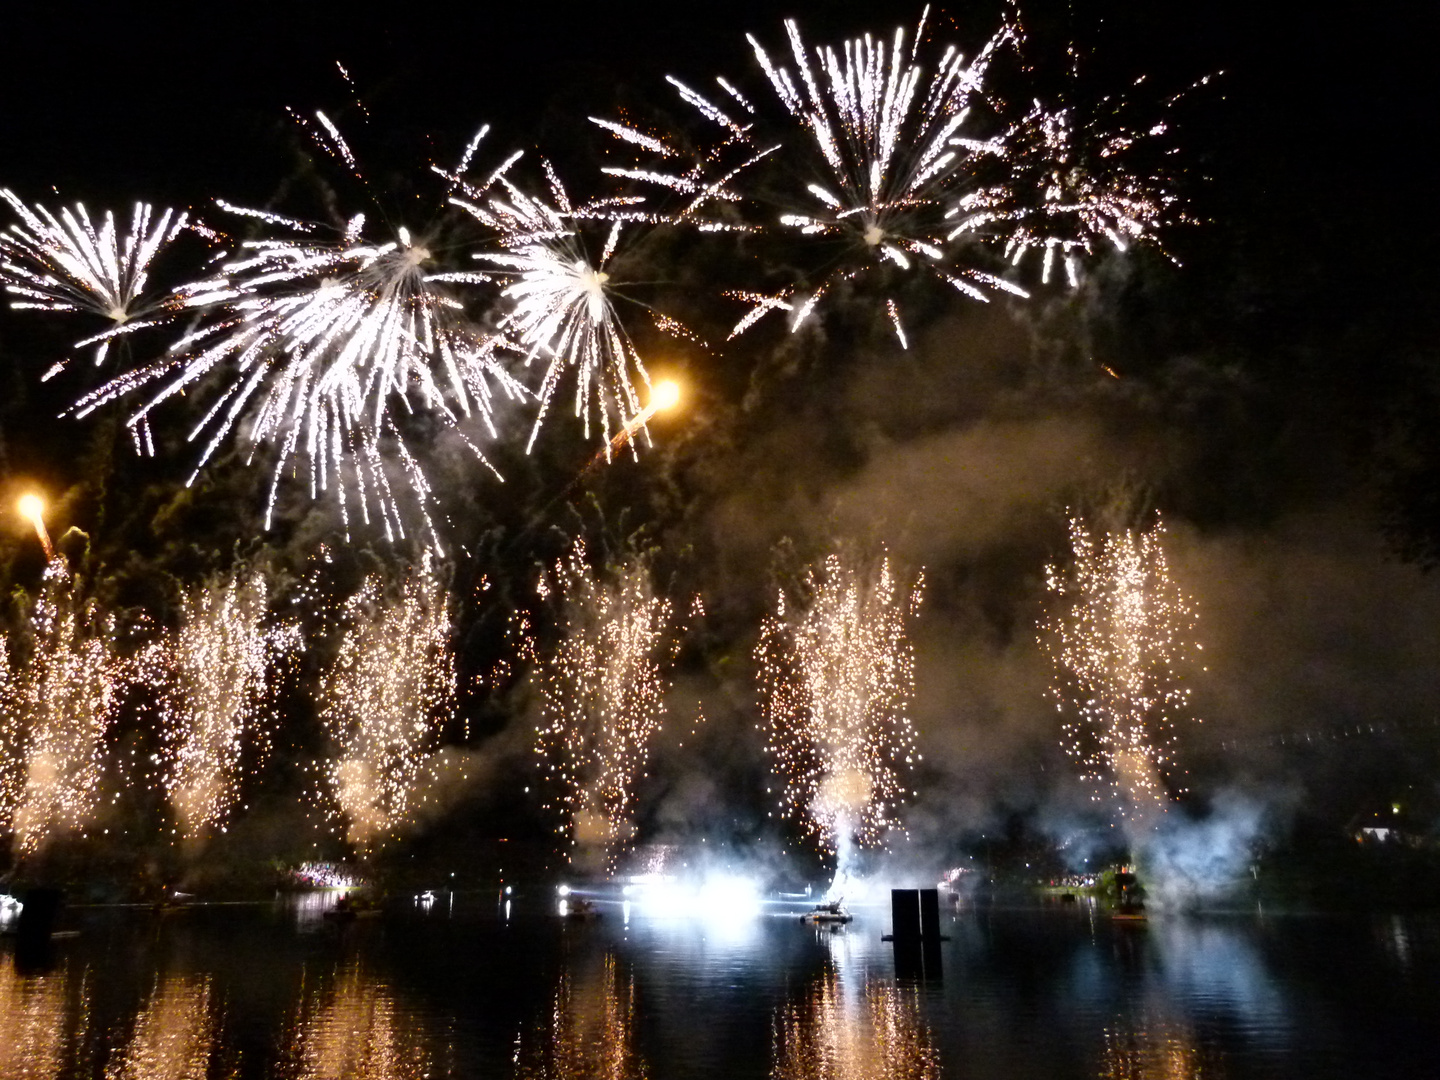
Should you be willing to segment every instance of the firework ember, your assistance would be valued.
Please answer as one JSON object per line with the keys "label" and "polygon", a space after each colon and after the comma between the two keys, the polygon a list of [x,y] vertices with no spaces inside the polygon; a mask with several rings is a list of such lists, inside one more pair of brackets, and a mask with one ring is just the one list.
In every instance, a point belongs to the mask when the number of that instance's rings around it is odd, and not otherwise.
{"label": "firework ember", "polygon": [[448,594],[427,560],[405,582],[398,596],[388,595],[381,578],[373,575],[345,605],[342,615],[346,628],[337,656],[322,680],[319,716],[338,749],[327,769],[327,788],[345,828],[348,841],[360,849],[373,848],[393,837],[415,809],[416,795],[427,759],[445,723],[453,717],[456,706],[456,674],[450,640],[451,629]]}
{"label": "firework ember", "polygon": [[920,759],[908,710],[914,694],[913,650],[906,633],[907,622],[919,612],[924,575],[908,590],[898,581],[887,556],[871,562],[835,553],[806,574],[798,604],[780,594],[776,614],[766,619],[756,651],[764,733],[782,787],[779,805],[784,816],[798,823],[826,852],[844,851],[852,841],[866,847],[879,846],[887,830],[900,827],[898,811],[908,792],[903,775]]}
{"label": "firework ember", "polygon": [[163,729],[167,732],[165,787],[184,838],[193,839],[216,827],[223,828],[239,794],[242,757],[248,748],[261,760],[268,749],[268,731],[275,717],[268,696],[267,675],[275,661],[301,647],[296,628],[271,626],[267,617],[267,588],[263,576],[258,573],[208,583],[190,591],[181,601],[181,626],[159,648],[167,691],[162,706]]}
{"label": "firework ember", "polygon": [[664,715],[665,671],[678,650],[670,601],[655,596],[648,568],[639,559],[628,562],[607,583],[590,568],[583,542],[579,541],[539,584],[542,599],[554,594],[560,607],[559,641],[546,652],[527,634],[521,648],[534,664],[541,697],[541,720],[535,747],[556,789],[565,818],[562,830],[573,844],[604,849],[613,861],[617,847],[634,832],[630,819],[635,783],[645,774],[651,743]]}
{"label": "firework ember", "polygon": [[1190,694],[1186,673],[1201,646],[1194,639],[1196,617],[1191,601],[1171,579],[1163,548],[1164,530],[1158,518],[1149,530],[1119,529],[1095,533],[1081,517],[1070,518],[1071,562],[1047,567],[1047,588],[1057,597],[1057,607],[1041,624],[1040,642],[1047,652],[1055,675],[1051,690],[1062,718],[1062,747],[1079,765],[1082,780],[1091,786],[1094,801],[1113,807],[1122,818],[1140,818],[1149,810],[1165,810],[1172,797],[1173,742],[1176,724],[1190,717]]}
{"label": "firework ember", "polygon": [[124,665],[117,654],[113,621],[80,595],[79,586],[62,557],[48,562],[41,593],[31,613],[27,659],[11,668],[2,685],[6,772],[0,779],[0,814],[12,833],[15,850],[22,856],[35,853],[60,832],[82,830],[92,821],[99,802],[105,737],[117,713]]}

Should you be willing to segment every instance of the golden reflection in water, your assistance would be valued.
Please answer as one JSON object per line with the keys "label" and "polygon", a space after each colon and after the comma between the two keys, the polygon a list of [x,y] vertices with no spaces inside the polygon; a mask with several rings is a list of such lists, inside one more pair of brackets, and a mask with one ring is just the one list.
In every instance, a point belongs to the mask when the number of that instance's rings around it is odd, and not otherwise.
{"label": "golden reflection in water", "polygon": [[431,1062],[418,1016],[401,1010],[391,989],[381,980],[363,971],[357,962],[339,970],[327,990],[323,988],[307,995],[289,1040],[290,1067],[280,1074],[303,1080],[420,1080],[431,1075]]}
{"label": "golden reflection in water", "polygon": [[7,953],[0,956],[0,1076],[10,1080],[48,1080],[63,1075],[67,1061],[72,1061],[85,1043],[90,1019],[90,994],[88,982],[82,976],[73,995],[71,981],[65,966],[52,972],[30,976],[16,972],[13,956]]}
{"label": "golden reflection in water", "polygon": [[938,1080],[941,1074],[938,1050],[920,1014],[918,989],[867,979],[861,987],[847,987],[833,969],[814,983],[806,999],[783,1007],[774,1023],[772,1080]]}
{"label": "golden reflection in water", "polygon": [[105,1080],[206,1080],[216,1037],[216,1017],[212,1005],[212,991],[208,976],[171,975],[158,982],[144,1008],[138,1016],[131,1039],[106,1067]]}
{"label": "golden reflection in water", "polygon": [[1141,1018],[1140,1024],[1112,1025],[1104,1029],[1101,1062],[1097,1077],[1101,1080],[1217,1080],[1225,1075],[1217,1052],[1202,1047],[1191,1030],[1181,1025],[1152,1018]]}
{"label": "golden reflection in water", "polygon": [[614,956],[607,953],[599,969],[576,973],[567,970],[562,974],[547,1017],[517,1038],[514,1060],[517,1080],[644,1080],[650,1073],[636,1046],[634,984],[628,976],[622,977]]}

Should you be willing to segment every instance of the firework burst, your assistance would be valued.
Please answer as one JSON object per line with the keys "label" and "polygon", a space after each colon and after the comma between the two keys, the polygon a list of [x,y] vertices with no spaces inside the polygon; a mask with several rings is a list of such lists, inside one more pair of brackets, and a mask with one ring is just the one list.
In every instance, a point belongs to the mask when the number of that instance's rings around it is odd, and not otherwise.
{"label": "firework burst", "polygon": [[[506,371],[495,339],[475,329],[453,287],[475,277],[437,271],[431,246],[402,226],[382,240],[366,240],[366,215],[356,213],[335,236],[318,224],[218,202],[221,209],[272,231],[276,235],[244,241],[220,259],[215,274],[177,289],[172,300],[178,311],[194,315],[198,322],[159,361],[125,373],[78,401],[73,410],[78,417],[131,393],[148,390],[150,398],[127,419],[140,449],[153,453],[149,422],[160,405],[199,389],[212,395],[210,404],[188,433],[201,447],[195,475],[231,437],[240,437],[252,455],[265,448],[275,459],[267,508],[267,529],[282,478],[293,473],[307,476],[311,498],[333,489],[348,526],[349,490],[353,490],[362,520],[378,516],[391,539],[407,534],[391,471],[402,473],[435,545],[439,542],[426,509],[432,490],[396,416],[420,411],[451,428],[465,417],[477,417],[493,436],[497,395],[520,400],[525,391]],[[318,138],[353,167],[354,155],[328,120]],[[463,440],[483,463],[485,456],[473,442]]]}
{"label": "firework burst", "polygon": [[0,234],[0,282],[13,298],[11,308],[94,314],[114,324],[109,330],[77,343],[77,347],[96,344],[95,364],[102,364],[113,339],[151,325],[163,317],[161,302],[145,293],[150,266],[155,257],[188,226],[188,214],[167,209],[158,212],[149,204],[137,203],[133,209],[128,231],[123,232],[113,213],[107,210],[97,225],[83,204],[62,208],[57,215],[41,205],[27,206],[12,190],[0,188],[0,198],[9,204],[20,222]]}
{"label": "firework burst", "polygon": [[[952,201],[975,186],[980,161],[1004,153],[1003,143],[974,133],[986,72],[1002,47],[1015,40],[1016,30],[1007,24],[969,60],[953,45],[922,64],[919,53],[925,31],[924,16],[912,39],[899,29],[889,42],[864,36],[835,47],[810,48],[793,21],[785,22],[794,68],[775,60],[753,36],[748,39],[775,101],[767,107],[723,78],[716,80],[724,96],[717,101],[672,78],[680,94],[719,134],[719,142],[687,169],[611,168],[611,174],[663,185],[696,197],[685,212],[693,218],[705,201],[720,206],[752,201],[783,208],[778,217],[753,221],[752,227],[807,238],[823,268],[812,287],[771,293],[739,292],[732,295],[752,305],[731,332],[734,337],[774,310],[788,312],[792,331],[803,325],[826,296],[861,278],[879,277],[887,294],[894,282],[914,273],[933,274],[972,298],[986,300],[996,288],[1025,296],[1023,290],[980,268],[956,263],[951,242],[958,235],[945,218]],[[674,143],[627,125],[598,121],[628,146],[665,160],[681,156]],[[896,299],[886,295],[886,312],[903,346],[906,340]],[[728,212],[708,222],[718,228],[732,214]]]}
{"label": "firework burst", "polygon": [[565,377],[574,372],[574,415],[582,420],[587,440],[594,426],[608,448],[614,431],[623,431],[642,414],[638,386],[650,384],[650,378],[615,306],[625,281],[624,240],[638,228],[666,220],[640,208],[640,200],[623,198],[575,205],[549,163],[544,163],[550,199],[530,195],[502,175],[491,198],[462,182],[462,195],[451,200],[491,231],[500,250],[476,253],[503,285],[500,297],[507,306],[497,329],[523,353],[526,366],[540,359],[545,369],[536,395],[540,404],[526,449],[532,449],[552,401]]}
{"label": "firework burst", "polygon": [[854,840],[863,846],[878,847],[888,829],[900,827],[898,811],[908,793],[903,776],[920,759],[908,710],[914,691],[913,651],[905,630],[921,603],[923,575],[908,590],[898,581],[887,556],[868,562],[834,553],[817,569],[807,570],[799,604],[789,604],[782,591],[775,615],[764,620],[756,653],[766,747],[782,786],[780,804],[782,815],[796,822],[827,852],[837,852]]}
{"label": "firework burst", "polygon": [[1163,548],[1164,530],[1158,518],[1148,531],[1126,528],[1097,533],[1079,516],[1071,516],[1069,527],[1072,557],[1068,565],[1047,567],[1047,586],[1058,606],[1040,624],[1040,640],[1055,673],[1051,691],[1062,719],[1062,747],[1077,763],[1095,801],[1113,806],[1122,818],[1140,818],[1149,810],[1166,808],[1172,796],[1173,743],[1176,723],[1191,716],[1190,691],[1185,674],[1200,646],[1194,639],[1196,617],[1191,601],[1171,579]]}
{"label": "firework burst", "polygon": [[161,707],[162,729],[167,733],[164,784],[184,839],[195,839],[214,827],[223,828],[238,796],[242,758],[247,749],[267,753],[269,722],[274,719],[267,677],[275,661],[301,648],[296,627],[270,625],[267,614],[267,587],[262,574],[236,574],[225,581],[213,581],[191,590],[180,602],[180,628],[163,640],[158,651],[166,688]]}
{"label": "firework burst", "polygon": [[648,567],[639,559],[628,562],[607,583],[591,570],[583,542],[579,541],[539,583],[542,600],[554,596],[560,608],[559,640],[551,651],[543,651],[523,625],[522,652],[533,664],[540,693],[541,718],[534,747],[556,789],[565,817],[561,830],[575,846],[599,846],[613,860],[617,848],[633,834],[631,817],[636,782],[645,774],[651,742],[664,716],[665,671],[679,650],[671,603],[655,595]]}
{"label": "firework burst", "polygon": [[338,751],[327,767],[326,787],[351,843],[363,851],[390,840],[413,812],[427,757],[456,708],[456,673],[450,642],[451,624],[447,591],[426,558],[404,583],[397,596],[388,595],[380,576],[372,576],[345,604],[341,615],[346,628],[336,657],[321,681],[320,718]]}
{"label": "firework burst", "polygon": [[116,716],[125,667],[117,653],[113,620],[80,596],[79,586],[62,557],[48,563],[41,593],[31,613],[28,658],[10,671],[2,686],[8,760],[0,796],[0,815],[12,833],[15,850],[22,856],[35,853],[53,836],[63,831],[83,830],[92,819],[99,803],[105,737]]}

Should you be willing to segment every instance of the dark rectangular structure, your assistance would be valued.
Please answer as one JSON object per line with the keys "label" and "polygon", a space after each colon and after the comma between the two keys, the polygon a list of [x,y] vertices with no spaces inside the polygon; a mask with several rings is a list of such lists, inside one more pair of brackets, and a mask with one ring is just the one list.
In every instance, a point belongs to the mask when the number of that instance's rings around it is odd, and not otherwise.
{"label": "dark rectangular structure", "polygon": [[921,927],[919,890],[909,889],[892,889],[892,937],[897,942],[918,942],[921,937]]}
{"label": "dark rectangular structure", "polygon": [[937,941],[941,938],[938,895],[938,890],[933,888],[919,890],[920,931],[923,939]]}

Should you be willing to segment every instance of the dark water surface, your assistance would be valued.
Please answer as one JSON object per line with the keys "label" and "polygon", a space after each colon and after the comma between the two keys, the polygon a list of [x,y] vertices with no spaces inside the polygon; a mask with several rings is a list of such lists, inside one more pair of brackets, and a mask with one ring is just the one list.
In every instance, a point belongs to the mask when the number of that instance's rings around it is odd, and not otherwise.
{"label": "dark water surface", "polygon": [[56,943],[47,966],[18,963],[10,943],[0,946],[0,1077],[150,1080],[197,1077],[414,1078],[439,1076],[537,1079],[646,1077],[985,1078],[1440,1077],[1440,921],[1433,917],[1156,917],[1139,926],[1116,923],[1080,905],[1031,910],[967,910],[948,923],[940,978],[897,978],[893,947],[880,941],[888,913],[862,910],[856,923],[835,932],[802,926],[792,911],[771,905],[755,918],[651,917],[610,904],[594,923],[566,923],[518,900],[508,922],[487,899],[441,894],[435,903],[341,926],[321,918],[316,904],[198,908],[162,916],[136,910],[76,910],[81,936]]}

